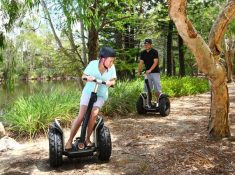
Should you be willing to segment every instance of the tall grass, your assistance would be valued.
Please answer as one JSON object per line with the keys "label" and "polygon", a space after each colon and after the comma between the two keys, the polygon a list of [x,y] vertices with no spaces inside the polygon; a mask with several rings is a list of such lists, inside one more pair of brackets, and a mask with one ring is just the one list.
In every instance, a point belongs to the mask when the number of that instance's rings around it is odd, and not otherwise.
{"label": "tall grass", "polygon": [[70,121],[74,116],[77,110],[78,102],[80,98],[80,92],[74,91],[63,91],[56,90],[48,93],[43,92],[27,97],[20,97],[8,108],[6,114],[2,117],[11,125],[10,130],[15,131],[22,135],[28,135],[32,137],[38,132],[42,132],[47,133],[48,124],[56,118],[60,118],[62,121]]}
{"label": "tall grass", "polygon": [[[70,122],[75,115],[78,110],[80,95],[80,91],[73,89],[75,90],[52,90],[48,93],[42,92],[32,95],[28,97],[21,96],[7,109],[5,113],[2,117],[6,122],[10,124],[11,130],[15,131],[19,134],[23,134],[32,137],[38,133],[44,132],[46,133],[49,123],[55,119],[53,118],[58,118],[64,122]],[[122,82],[118,81],[114,88],[110,88],[109,93],[109,98],[106,102],[102,109],[102,112],[111,116],[113,114],[123,115],[127,115],[136,111],[135,106],[136,101],[139,95],[143,91],[143,87],[144,81],[140,78],[132,81],[124,81]],[[189,95],[205,92],[209,90],[208,80],[191,77],[185,77],[181,78],[175,77],[165,77],[164,75],[161,79],[161,83],[163,88],[163,92],[173,97]]]}
{"label": "tall grass", "polygon": [[102,112],[105,114],[110,114],[115,113],[125,115],[131,112],[135,111],[135,101],[136,101],[138,96],[141,92],[143,88],[143,83],[141,79],[136,79],[138,80],[131,81],[117,82],[114,88],[110,88],[109,93],[109,98],[105,104],[102,109]]}

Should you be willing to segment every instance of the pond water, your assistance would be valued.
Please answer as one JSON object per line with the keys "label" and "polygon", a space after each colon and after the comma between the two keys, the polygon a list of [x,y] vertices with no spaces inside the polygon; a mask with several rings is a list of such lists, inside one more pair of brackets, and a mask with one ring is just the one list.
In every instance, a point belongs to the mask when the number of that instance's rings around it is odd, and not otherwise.
{"label": "pond water", "polygon": [[10,92],[5,89],[1,84],[0,87],[0,115],[4,114],[3,113],[4,108],[5,108],[15,100],[19,97],[22,96],[26,97],[31,95],[35,93],[41,92],[45,92],[45,93],[53,91],[55,89],[61,89],[66,91],[78,89],[78,85],[77,81],[73,80],[69,80],[71,81],[38,81],[20,82],[16,83],[14,90],[15,91]]}

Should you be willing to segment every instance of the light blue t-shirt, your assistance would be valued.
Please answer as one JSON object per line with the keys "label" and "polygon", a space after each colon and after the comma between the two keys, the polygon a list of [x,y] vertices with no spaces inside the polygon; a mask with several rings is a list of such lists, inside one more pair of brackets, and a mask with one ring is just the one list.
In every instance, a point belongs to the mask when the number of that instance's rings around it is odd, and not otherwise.
{"label": "light blue t-shirt", "polygon": [[[106,71],[101,75],[100,71],[99,70],[99,60],[92,60],[85,69],[84,72],[84,74],[95,77],[97,79],[104,81],[110,80],[116,78],[116,70],[114,65],[110,66],[112,67]],[[97,91],[97,96],[100,97],[104,98],[104,100],[107,100],[108,96],[108,88],[106,85],[100,84]],[[87,82],[82,92],[82,93],[91,94],[95,87],[95,82]]]}

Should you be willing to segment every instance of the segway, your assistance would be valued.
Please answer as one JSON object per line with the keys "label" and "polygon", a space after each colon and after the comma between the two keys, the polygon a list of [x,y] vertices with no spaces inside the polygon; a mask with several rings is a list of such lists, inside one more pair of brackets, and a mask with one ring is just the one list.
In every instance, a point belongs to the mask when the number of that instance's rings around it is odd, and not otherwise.
{"label": "segway", "polygon": [[160,94],[159,98],[158,99],[158,105],[155,104],[157,103],[152,101],[152,97],[151,88],[150,88],[148,79],[146,73],[145,75],[144,82],[146,86],[147,90],[147,92],[142,92],[138,98],[138,99],[136,103],[136,107],[138,114],[155,113],[160,113],[161,116],[168,116],[170,112],[170,101],[167,94]]}
{"label": "segway", "polygon": [[[49,161],[51,167],[57,167],[62,165],[63,155],[67,156],[69,158],[76,158],[81,157],[92,156],[97,155],[99,160],[103,161],[107,161],[110,159],[112,148],[111,138],[109,129],[104,124],[103,118],[100,116],[97,117],[93,132],[94,140],[94,147],[87,147],[85,143],[86,130],[87,128],[91,113],[93,106],[97,99],[97,89],[100,84],[106,84],[106,82],[100,80],[94,79],[96,80],[92,80],[96,83],[94,90],[91,94],[90,101],[89,101],[87,110],[84,117],[81,130],[80,137],[77,137],[72,145],[72,149],[68,151],[64,149],[64,136],[62,128],[58,120],[54,119],[56,120],[49,126],[48,136],[49,140]],[[83,79],[86,80],[88,79]]]}

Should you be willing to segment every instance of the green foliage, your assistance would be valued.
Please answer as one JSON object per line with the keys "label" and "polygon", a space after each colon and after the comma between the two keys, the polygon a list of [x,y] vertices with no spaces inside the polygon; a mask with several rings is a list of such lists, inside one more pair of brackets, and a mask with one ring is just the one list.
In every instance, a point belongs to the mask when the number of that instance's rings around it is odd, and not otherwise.
{"label": "green foliage", "polygon": [[102,112],[105,114],[109,115],[113,113],[119,114],[122,115],[127,115],[127,114],[135,111],[135,102],[138,96],[141,92],[143,88],[143,83],[141,79],[136,79],[138,80],[129,81],[117,82],[114,88],[110,88],[109,98],[105,104],[102,108]]}
{"label": "green foliage", "polygon": [[209,90],[209,87],[208,80],[195,77],[190,77],[188,76],[180,78],[178,77],[169,77],[165,76],[164,78],[163,76],[161,83],[162,83],[163,91],[172,97],[176,97],[190,95],[201,93],[205,92]]}
{"label": "green foliage", "polygon": [[6,30],[10,30],[10,28],[11,28],[13,24],[17,19],[20,15],[20,11],[22,4],[19,3],[15,0],[11,0],[9,3],[9,0],[3,0],[1,1],[2,5],[1,8],[5,13],[5,15],[7,15],[9,20],[8,21],[5,25]]}
{"label": "green foliage", "polygon": [[126,70],[130,72],[137,67],[137,63],[127,63],[126,61],[118,60],[117,61],[115,64],[115,66],[117,70],[118,71],[123,72],[121,71],[126,71]]}
{"label": "green foliage", "polygon": [[[3,33],[4,32],[0,32],[0,49],[4,48],[4,43],[5,37]],[[0,61],[1,61],[1,60],[0,59]]]}
{"label": "green foliage", "polygon": [[[213,23],[217,16],[219,11],[221,10],[222,4],[225,1],[223,0],[216,0],[218,1],[211,0],[205,1],[197,0],[193,0],[188,3],[188,15],[190,19],[191,19],[193,24],[197,30],[203,37],[203,38],[207,39]],[[203,28],[202,26],[203,23]]]}
{"label": "green foliage", "polygon": [[2,70],[3,77],[5,81],[4,82],[4,86],[7,90],[12,91],[14,88],[14,84],[16,76],[16,55],[17,57],[16,49],[11,41],[6,40],[5,47],[3,51],[2,50],[2,55],[3,63],[0,67],[0,73]]}
{"label": "green foliage", "polygon": [[78,100],[80,97],[80,92],[76,91],[64,91],[51,89],[51,92],[47,93],[43,92],[27,97],[21,96],[7,109],[6,113],[2,118],[11,125],[10,130],[16,132],[20,135],[27,135],[31,137],[35,136],[36,133],[44,132],[45,133],[47,132],[48,124],[56,118],[60,118],[62,122],[69,121],[73,118],[76,113],[78,104]]}

